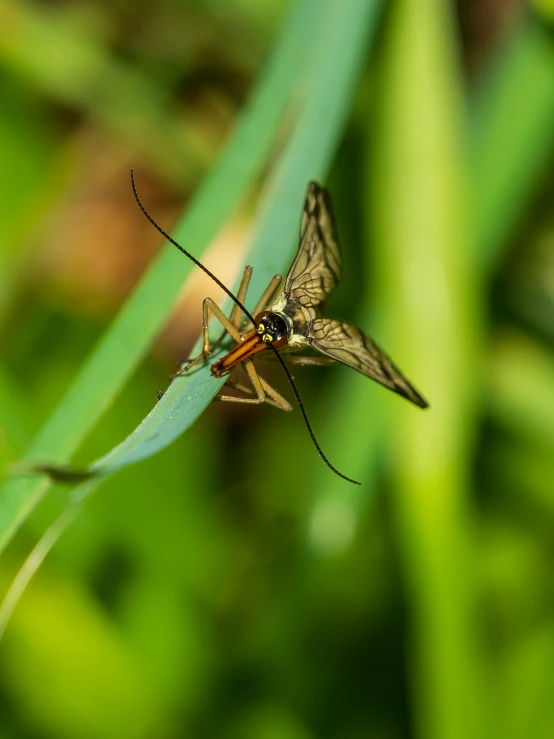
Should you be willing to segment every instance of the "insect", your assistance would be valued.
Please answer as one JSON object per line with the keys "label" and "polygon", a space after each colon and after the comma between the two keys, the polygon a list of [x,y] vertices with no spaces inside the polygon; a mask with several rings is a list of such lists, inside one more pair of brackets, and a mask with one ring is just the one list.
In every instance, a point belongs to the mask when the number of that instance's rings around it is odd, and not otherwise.
{"label": "insect", "polygon": [[[203,321],[204,345],[202,354],[194,360],[184,365],[181,373],[211,354],[208,329],[209,312],[213,313],[237,343],[230,352],[211,366],[211,373],[218,378],[227,375],[238,363],[244,363],[257,395],[256,400],[226,396],[219,398],[236,402],[258,403],[267,401],[291,411],[291,406],[257,380],[251,364],[253,356],[274,359],[269,344],[294,364],[326,365],[340,362],[364,374],[423,408],[428,406],[427,402],[377,345],[359,329],[343,321],[320,317],[317,310],[337,285],[341,276],[341,256],[328,191],[312,181],[309,186],[303,210],[299,249],[281,290],[276,294],[282,282],[280,274],[274,276],[253,311],[255,325],[250,322],[241,330],[240,309],[235,304],[229,320],[209,297],[204,300]],[[252,271],[252,267],[246,267],[237,297],[240,302],[244,303]],[[324,356],[298,355],[303,350],[315,350]]]}
{"label": "insect", "polygon": [[[233,295],[215,276],[163,231],[148,214],[139,200],[133,179],[134,194],[143,212],[161,233],[214,279],[236,303],[228,319],[212,299],[206,298],[203,304],[203,351],[198,357],[182,364],[174,378],[186,372],[199,362],[206,359],[228,334],[237,343],[230,351],[211,365],[211,373],[218,378],[228,375],[237,365],[242,364],[252,385],[252,389],[228,379],[226,385],[253,397],[240,397],[221,394],[215,397],[221,401],[257,404],[267,402],[286,411],[292,410],[291,405],[259,375],[253,360],[265,358],[278,360],[287,374],[312,439],[325,463],[341,477],[354,483],[330,464],[317,443],[287,364],[315,365],[344,364],[364,374],[422,408],[428,407],[428,403],[382,350],[359,329],[343,321],[325,318],[320,315],[321,306],[340,280],[342,265],[336,227],[328,191],[313,181],[309,184],[302,215],[298,252],[284,282],[280,275],[274,275],[251,315],[244,306],[253,267],[246,266],[237,295]],[[208,326],[210,313],[218,319],[225,331],[211,346]],[[243,327],[242,313],[248,320]]]}

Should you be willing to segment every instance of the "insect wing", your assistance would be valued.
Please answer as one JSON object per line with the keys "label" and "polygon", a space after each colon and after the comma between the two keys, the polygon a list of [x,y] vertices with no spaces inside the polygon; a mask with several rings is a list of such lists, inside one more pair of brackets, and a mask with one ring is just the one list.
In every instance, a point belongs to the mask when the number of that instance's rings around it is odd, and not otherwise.
{"label": "insect wing", "polygon": [[312,181],[309,186],[304,207],[300,237],[300,246],[294,262],[287,277],[284,290],[287,297],[306,307],[314,307],[323,302],[336,286],[341,276],[341,258],[337,235],[328,192]]}
{"label": "insect wing", "polygon": [[394,365],[386,354],[382,352],[376,344],[360,330],[350,324],[336,320],[316,318],[313,322],[311,327],[312,347],[332,358],[357,370],[404,397],[421,408],[425,408],[429,405],[425,400]]}

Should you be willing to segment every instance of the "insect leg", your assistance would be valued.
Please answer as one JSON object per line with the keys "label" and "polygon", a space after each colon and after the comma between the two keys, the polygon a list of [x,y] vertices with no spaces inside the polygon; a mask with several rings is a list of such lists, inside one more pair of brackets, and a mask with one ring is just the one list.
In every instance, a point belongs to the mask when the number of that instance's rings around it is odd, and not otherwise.
{"label": "insect leg", "polygon": [[[265,396],[261,400],[258,390],[256,399],[246,399],[235,396],[229,396],[217,395],[214,400],[229,402],[236,402],[241,403],[246,402],[258,404],[265,401],[269,404],[286,411],[292,411],[292,406],[258,374],[255,368],[252,368],[257,375]],[[249,395],[254,395],[254,389],[228,379],[225,385]],[[251,375],[249,375],[254,385],[254,381]]]}
{"label": "insect leg", "polygon": [[276,390],[265,381],[263,377],[259,376],[260,381],[265,392],[268,397],[266,397],[266,402],[285,411],[292,411],[292,407],[284,397],[279,394]]}
{"label": "insect leg", "polygon": [[236,342],[240,342],[240,334],[216,303],[210,298],[205,298],[203,302],[203,352],[197,357],[183,365],[171,378],[174,379],[187,371],[196,364],[210,355],[209,326],[209,311],[215,316],[223,326],[225,330],[214,346],[222,339],[225,333],[229,333]]}
{"label": "insect leg", "polygon": [[[270,282],[268,286],[260,298],[252,312],[254,317],[266,307],[282,280],[282,275],[275,275]],[[244,329],[247,330],[251,328],[252,324],[248,322]]]}
{"label": "insect leg", "polygon": [[[230,387],[234,389],[238,390],[248,395],[253,395],[254,391],[250,386],[250,388],[240,383],[233,381],[229,379],[225,384],[225,387]],[[215,396],[215,400],[221,399],[220,396]]]}
{"label": "insect leg", "polygon": [[[249,285],[253,270],[252,266],[246,266],[237,295],[238,301],[243,304],[245,303],[246,295]],[[243,316],[240,307],[235,303],[233,309],[230,315],[230,322],[238,329],[240,329]]]}
{"label": "insect leg", "polygon": [[283,278],[278,274],[273,277],[268,286],[260,298],[253,311],[253,315],[254,317],[267,306],[267,304],[281,282]]}
{"label": "insect leg", "polygon": [[326,357],[299,356],[289,355],[285,357],[288,364],[293,364],[299,366],[328,366],[336,364],[336,360]]}
{"label": "insect leg", "polygon": [[[243,365],[249,377],[257,397],[253,398],[243,398],[234,396],[218,395],[213,399],[218,401],[250,404],[260,404],[269,400],[267,397],[259,377],[253,365],[253,361],[249,359],[244,362]],[[248,388],[244,388],[245,392],[250,392]],[[236,383],[228,383],[232,387]],[[241,386],[239,389],[243,389]]]}
{"label": "insect leg", "polygon": [[[185,372],[216,349],[229,331],[225,327],[221,334],[212,345],[210,351],[209,340],[208,338],[208,349],[206,352],[206,341],[208,321],[206,310],[203,308],[203,324],[204,346],[203,352],[199,356],[192,360],[185,360],[179,363],[179,371],[173,375],[173,379],[177,376]],[[238,300],[242,303],[244,302],[250,281],[253,269],[251,266],[246,266],[239,288],[237,295]],[[242,320],[241,312],[238,306],[235,304],[230,317],[230,322],[238,329]],[[216,305],[212,301],[211,305]]]}
{"label": "insect leg", "polygon": [[[287,364],[301,366],[330,366],[336,364],[338,360],[328,357],[320,356],[296,355],[292,353],[287,353],[285,349],[281,354],[281,355]],[[273,362],[277,361],[274,355],[269,354],[259,356],[259,361],[266,361]]]}

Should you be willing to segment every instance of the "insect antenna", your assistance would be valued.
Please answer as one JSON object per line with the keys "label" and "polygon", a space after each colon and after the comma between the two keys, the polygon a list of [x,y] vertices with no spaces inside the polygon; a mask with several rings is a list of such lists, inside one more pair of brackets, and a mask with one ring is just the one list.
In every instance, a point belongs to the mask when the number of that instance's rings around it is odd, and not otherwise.
{"label": "insect antenna", "polygon": [[[253,316],[231,291],[204,265],[177,242],[154,220],[140,200],[136,186],[133,169],[131,167],[131,180],[134,197],[141,211],[158,232],[208,275],[235,303],[256,328],[258,325]],[[311,439],[320,456],[327,466],[336,474],[343,479],[354,484],[360,485],[361,483],[346,476],[336,469],[326,457],[317,440],[313,431],[303,404],[291,373],[277,349],[269,344],[286,374],[293,391]]]}
{"label": "insect antenna", "polygon": [[298,405],[303,416],[304,421],[312,441],[324,463],[337,475],[348,482],[361,486],[360,482],[346,476],[333,466],[322,450],[316,438],[308,418],[307,413],[302,402],[294,380],[290,371],[283,359],[276,348],[269,344],[270,348],[272,349],[286,374],[295,396]]}
{"label": "insect antenna", "polygon": [[135,199],[140,209],[150,222],[161,235],[178,249],[188,258],[208,275],[235,303],[255,326],[257,326],[256,322],[253,317],[245,307],[227,287],[206,267],[197,259],[177,242],[154,220],[140,200],[137,190],[134,177],[134,170],[131,168],[131,182]]}

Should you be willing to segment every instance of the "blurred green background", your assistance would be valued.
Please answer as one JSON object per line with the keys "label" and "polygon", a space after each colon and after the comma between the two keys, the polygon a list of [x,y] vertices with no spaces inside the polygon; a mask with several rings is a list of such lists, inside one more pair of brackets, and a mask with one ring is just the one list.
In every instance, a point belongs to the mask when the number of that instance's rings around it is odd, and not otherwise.
{"label": "blurred green background", "polygon": [[[98,0],[43,2],[0,0],[0,474],[0,584],[9,601],[2,607],[0,651],[0,738],[220,737],[227,739],[550,737],[554,735],[554,114],[554,3],[550,0],[290,0],[163,0],[157,3]],[[201,375],[188,422],[201,417],[174,444],[166,445],[186,384],[158,412],[160,454],[75,490],[31,477],[10,477],[19,460],[86,465],[122,442],[151,410],[176,361],[190,354],[200,331],[202,298],[222,294],[151,228],[132,199],[129,167],[134,166],[140,194],[153,215],[228,284],[235,284],[247,260],[255,269],[250,304],[275,271],[286,271],[294,253],[303,197],[309,178],[321,179],[333,196],[343,253],[344,276],[325,313],[357,323],[374,336],[431,403],[430,411],[420,411],[346,367],[298,368],[294,374],[320,443],[337,468],[363,482],[359,489],[331,475],[311,445],[299,412],[209,403],[210,377]],[[29,573],[49,554],[19,600],[11,584],[36,543],[41,542]],[[263,372],[292,401],[278,366]]]}

